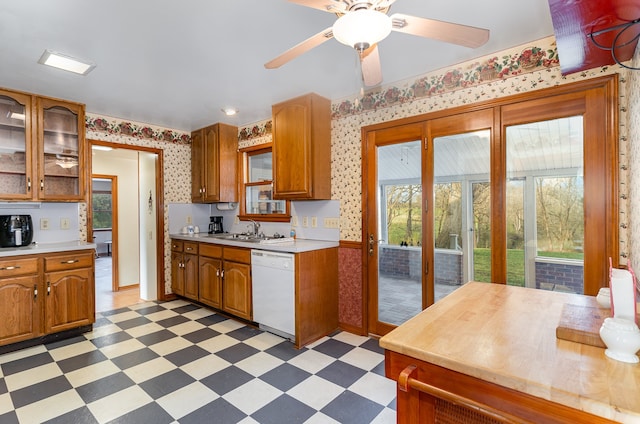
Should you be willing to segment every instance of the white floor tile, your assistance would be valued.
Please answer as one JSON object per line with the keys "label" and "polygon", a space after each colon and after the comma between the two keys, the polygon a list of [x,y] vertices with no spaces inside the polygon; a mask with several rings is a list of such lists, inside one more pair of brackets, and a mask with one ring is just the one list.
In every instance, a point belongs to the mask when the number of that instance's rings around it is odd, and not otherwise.
{"label": "white floor tile", "polygon": [[396,395],[396,382],[392,380],[374,373],[367,373],[349,387],[349,390],[371,400],[383,405],[387,405],[393,400]]}
{"label": "white floor tile", "polygon": [[194,310],[183,314],[183,316],[192,320],[196,320],[212,315],[216,315],[211,310],[204,308],[201,308]]}
{"label": "white floor tile", "polygon": [[334,336],[333,339],[356,346],[359,346],[370,339],[366,336],[362,336],[351,333],[343,331]]}
{"label": "white floor tile", "polygon": [[308,350],[303,353],[288,361],[289,363],[310,373],[314,374],[324,368],[331,363],[335,361],[335,359],[329,356],[319,352],[311,350]]}
{"label": "white floor tile", "polygon": [[217,337],[200,342],[196,345],[212,353],[215,353],[228,347],[233,346],[240,342],[236,339],[231,337],[224,334],[222,334]]}
{"label": "white floor tile", "polygon": [[76,388],[116,373],[120,372],[120,370],[115,364],[110,361],[103,361],[66,373],[65,376],[73,387]]}
{"label": "white floor tile", "polygon": [[396,424],[397,420],[396,418],[397,416],[396,411],[385,407],[371,423],[372,424]]}
{"label": "white floor tile", "polygon": [[192,304],[189,302],[184,300],[178,299],[168,302],[162,304],[163,307],[169,309],[173,309]]}
{"label": "white floor tile", "polygon": [[145,345],[135,339],[129,339],[115,344],[104,346],[100,350],[107,358],[112,359],[123,355],[129,353],[136,351],[145,347]]}
{"label": "white floor tile", "polygon": [[227,333],[234,330],[244,327],[245,325],[240,322],[231,319],[227,319],[227,320],[211,325],[210,328],[217,331],[221,333]]}
{"label": "white floor tile", "polygon": [[315,414],[306,421],[305,420],[304,424],[341,424],[339,422],[320,412],[318,412]]}
{"label": "white floor tile", "polygon": [[285,341],[286,339],[268,332],[263,332],[255,336],[244,341],[244,343],[253,347],[260,350],[266,350]]}
{"label": "white floor tile", "polygon": [[128,329],[126,332],[133,337],[138,337],[160,331],[165,328],[154,322],[150,323]]}
{"label": "white floor tile", "polygon": [[85,353],[97,350],[96,346],[92,342],[88,341],[79,342],[53,349],[49,351],[54,360],[58,361],[66,359]]}
{"label": "white floor tile", "polygon": [[105,423],[143,406],[152,401],[151,397],[138,386],[132,386],[128,388],[100,399],[87,405],[89,409],[95,417],[99,423]]}
{"label": "white floor tile", "polygon": [[358,347],[356,347],[341,357],[340,356],[340,360],[362,369],[369,371],[376,367],[384,360],[384,356],[372,351]]}
{"label": "white floor tile", "polygon": [[148,347],[153,351],[162,356],[165,356],[169,354],[180,350],[193,345],[194,344],[185,339],[178,337],[173,338],[152,345]]}
{"label": "white floor tile", "polygon": [[254,379],[222,396],[226,400],[246,414],[249,415],[255,412],[280,396],[283,392],[259,379]]}
{"label": "white floor tile", "polygon": [[173,363],[162,357],[158,357],[151,360],[127,369],[123,372],[137,384],[163,374],[177,368]]}
{"label": "white floor tile", "polygon": [[216,356],[207,356],[181,366],[181,370],[185,372],[194,378],[200,380],[226,368],[232,364],[230,362]]}
{"label": "white floor tile", "polygon": [[4,415],[3,414],[11,411],[14,410],[14,406],[11,397],[9,393],[5,393],[0,395],[0,415]]}
{"label": "white floor tile", "polygon": [[16,410],[16,414],[20,423],[40,423],[51,419],[68,412],[84,406],[84,402],[75,390],[69,390],[59,394],[25,406]]}
{"label": "white floor tile", "polygon": [[98,327],[94,327],[93,331],[84,334],[85,338],[89,340],[93,340],[94,339],[121,331],[121,328],[114,324],[105,325]]}
{"label": "white floor tile", "polygon": [[155,322],[174,317],[180,315],[175,312],[171,310],[163,310],[146,315],[144,316],[148,319]]}
{"label": "white floor tile", "polygon": [[170,331],[181,336],[205,328],[206,326],[195,321],[190,321],[180,324],[170,327]]}
{"label": "white floor tile", "polygon": [[47,352],[47,348],[43,345],[40,345],[32,347],[0,355],[0,364],[8,363],[17,360],[25,358],[31,356],[38,355],[36,354]]}
{"label": "white floor tile", "polygon": [[156,303],[152,301],[146,301],[148,302],[143,302],[135,304],[128,306],[131,309],[136,311],[144,308],[156,306]]}
{"label": "white floor tile", "polygon": [[13,391],[63,375],[62,372],[56,363],[50,363],[4,377],[5,383],[9,391]]}
{"label": "white floor tile", "polygon": [[271,370],[284,363],[285,361],[263,352],[260,352],[234,364],[234,365],[255,377],[257,377]]}
{"label": "white floor tile", "polygon": [[179,419],[190,413],[211,402],[218,398],[218,394],[211,390],[200,382],[195,382],[167,395],[155,401],[175,419]]}
{"label": "white floor tile", "polygon": [[299,384],[287,391],[287,394],[296,399],[315,409],[320,410],[342,393],[344,392],[344,388],[317,376],[313,375]]}
{"label": "white floor tile", "polygon": [[139,318],[140,316],[141,315],[136,312],[132,311],[128,311],[117,314],[111,315],[107,317],[109,321],[113,322],[111,323],[116,323],[129,320],[132,319]]}

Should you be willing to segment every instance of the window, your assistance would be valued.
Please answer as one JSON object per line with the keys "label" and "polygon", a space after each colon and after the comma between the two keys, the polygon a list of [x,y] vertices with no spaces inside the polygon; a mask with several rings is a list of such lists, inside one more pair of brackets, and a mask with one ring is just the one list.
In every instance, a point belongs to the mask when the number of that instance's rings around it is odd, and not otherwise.
{"label": "window", "polygon": [[242,150],[240,163],[242,164],[241,195],[240,218],[257,219],[265,221],[290,221],[289,201],[273,199],[273,184],[272,161],[271,143],[269,143]]}
{"label": "window", "polygon": [[110,191],[96,191],[94,190],[92,194],[93,225],[93,230],[102,229],[112,229],[112,195]]}

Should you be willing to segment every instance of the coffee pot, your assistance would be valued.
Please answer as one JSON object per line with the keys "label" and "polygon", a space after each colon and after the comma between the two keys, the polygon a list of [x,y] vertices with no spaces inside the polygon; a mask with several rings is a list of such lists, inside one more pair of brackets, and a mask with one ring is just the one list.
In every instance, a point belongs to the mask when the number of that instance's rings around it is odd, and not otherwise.
{"label": "coffee pot", "polygon": [[218,233],[222,233],[224,232],[222,222],[224,217],[220,216],[211,216],[208,231],[209,234]]}

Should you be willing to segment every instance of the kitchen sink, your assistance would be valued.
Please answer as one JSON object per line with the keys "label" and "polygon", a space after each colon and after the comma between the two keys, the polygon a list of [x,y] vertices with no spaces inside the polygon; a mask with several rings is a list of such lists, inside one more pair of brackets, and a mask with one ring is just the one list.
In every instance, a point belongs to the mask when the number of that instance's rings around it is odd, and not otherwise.
{"label": "kitchen sink", "polygon": [[267,244],[283,242],[292,242],[293,238],[290,237],[274,236],[257,235],[244,233],[222,233],[220,234],[210,234],[209,237],[225,240],[230,240],[247,242],[254,243]]}

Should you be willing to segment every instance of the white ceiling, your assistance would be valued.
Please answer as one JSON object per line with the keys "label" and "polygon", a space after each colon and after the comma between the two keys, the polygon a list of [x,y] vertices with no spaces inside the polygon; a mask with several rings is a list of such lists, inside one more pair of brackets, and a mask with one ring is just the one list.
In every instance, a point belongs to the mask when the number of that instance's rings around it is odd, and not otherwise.
{"label": "white ceiling", "polygon": [[[357,94],[361,85],[356,52],[332,39],[275,70],[264,69],[265,63],[301,41],[331,26],[336,19],[334,15],[281,0],[118,0],[21,0],[2,3],[0,15],[0,86],[84,103],[88,112],[180,130],[190,131],[216,122],[243,125],[270,118],[271,104],[312,91],[334,100]],[[553,29],[547,0],[397,0],[390,11],[486,28],[490,30],[490,42],[475,50],[395,32],[380,43],[379,48],[385,85],[552,35]],[[98,66],[85,77],[37,64],[45,48],[91,61]],[[235,106],[241,111],[236,117],[225,117],[220,109],[226,106]]]}

